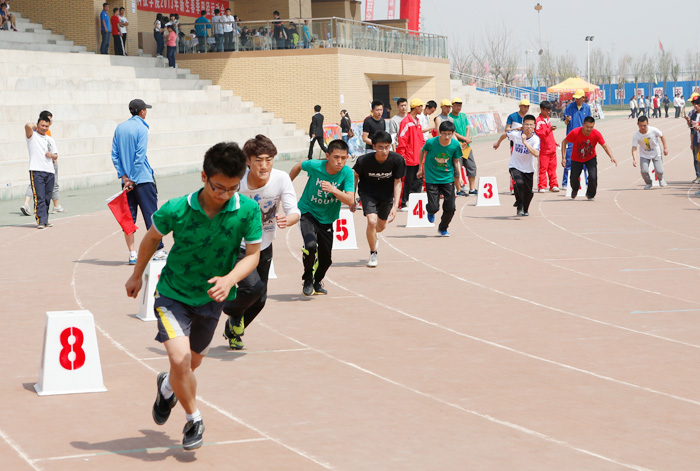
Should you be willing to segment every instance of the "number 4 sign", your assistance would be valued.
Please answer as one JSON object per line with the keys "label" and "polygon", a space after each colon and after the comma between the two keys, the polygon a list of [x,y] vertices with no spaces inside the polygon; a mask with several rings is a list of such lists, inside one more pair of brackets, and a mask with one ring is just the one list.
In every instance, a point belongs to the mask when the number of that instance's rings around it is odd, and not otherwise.
{"label": "number 4 sign", "polygon": [[434,227],[434,224],[429,222],[427,218],[427,193],[411,193],[407,204],[408,210],[406,227]]}
{"label": "number 4 sign", "polygon": [[44,336],[44,343],[39,378],[34,387],[39,396],[48,395],[97,392],[107,391],[103,383],[100,359],[93,316],[89,311],[55,311],[46,313],[47,318]]}
{"label": "number 4 sign", "polygon": [[356,239],[353,213],[348,209],[341,209],[339,217],[333,224],[334,237],[333,244],[333,249],[344,250],[358,249]]}

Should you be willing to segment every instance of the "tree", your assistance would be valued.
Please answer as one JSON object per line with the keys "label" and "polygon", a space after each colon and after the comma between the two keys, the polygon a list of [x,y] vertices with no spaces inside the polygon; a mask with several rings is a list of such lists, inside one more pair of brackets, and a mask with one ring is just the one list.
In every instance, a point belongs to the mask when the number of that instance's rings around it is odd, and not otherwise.
{"label": "tree", "polygon": [[[618,61],[617,77],[618,89],[621,88],[624,90],[628,74],[633,60],[629,54],[625,53]],[[622,103],[622,95],[619,102]]]}
{"label": "tree", "polygon": [[556,68],[559,82],[567,78],[577,76],[579,75],[579,70],[578,70],[576,57],[568,51],[566,53],[556,57]]}
{"label": "tree", "polygon": [[518,48],[513,39],[511,32],[502,23],[500,27],[496,28],[487,28],[484,36],[478,41],[473,39],[470,43],[470,50],[473,57],[477,59],[477,62],[484,64],[488,61],[490,72],[497,80],[501,80],[506,84],[510,84],[514,78],[518,63]]}
{"label": "tree", "polygon": [[538,76],[545,86],[549,87],[557,83],[557,76],[555,66],[555,59],[550,50],[548,45],[546,45],[541,56],[540,55],[538,66]]}
{"label": "tree", "polygon": [[663,93],[666,94],[667,92],[667,83],[671,73],[672,66],[674,61],[674,57],[671,51],[668,52],[662,51],[657,55],[656,62],[657,60],[657,69],[659,77],[663,82]]}
{"label": "tree", "polygon": [[700,53],[696,52],[687,51],[686,56],[686,65],[691,77],[691,81],[695,82],[697,83],[700,78],[700,63],[698,62],[700,59]]}
{"label": "tree", "polygon": [[[670,73],[672,78],[674,82],[674,89],[677,85],[677,81],[679,80],[680,76],[680,63],[679,63],[677,58],[673,57],[671,67]],[[674,95],[675,97],[675,93],[674,91]]]}
{"label": "tree", "polygon": [[632,60],[631,65],[631,71],[634,78],[635,84],[634,96],[636,96],[639,85],[640,80],[642,80],[648,61],[646,52],[642,55]]}
{"label": "tree", "polygon": [[613,66],[612,55],[609,51],[605,54],[605,58],[602,64],[602,75],[604,80],[608,85],[606,93],[606,97],[612,105],[614,98],[610,95],[612,90],[612,86],[614,71]]}
{"label": "tree", "polygon": [[450,61],[452,70],[464,74],[472,74],[474,58],[470,52],[466,50],[463,44],[452,40],[450,50]]}
{"label": "tree", "polygon": [[602,83],[603,79],[603,71],[605,60],[605,54],[601,47],[596,47],[591,51],[590,70],[590,83],[596,84]]}

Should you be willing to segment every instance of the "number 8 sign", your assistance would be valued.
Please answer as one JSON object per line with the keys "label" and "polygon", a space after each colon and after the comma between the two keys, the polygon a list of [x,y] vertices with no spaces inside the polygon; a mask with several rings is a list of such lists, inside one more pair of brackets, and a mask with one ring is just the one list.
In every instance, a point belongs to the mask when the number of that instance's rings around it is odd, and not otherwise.
{"label": "number 8 sign", "polygon": [[46,313],[46,324],[44,336],[44,343],[39,378],[34,387],[39,396],[48,395],[107,391],[103,383],[100,359],[93,316],[89,311],[54,311]]}
{"label": "number 8 sign", "polygon": [[333,224],[333,249],[344,250],[358,249],[356,239],[353,213],[348,209],[341,209],[339,217]]}

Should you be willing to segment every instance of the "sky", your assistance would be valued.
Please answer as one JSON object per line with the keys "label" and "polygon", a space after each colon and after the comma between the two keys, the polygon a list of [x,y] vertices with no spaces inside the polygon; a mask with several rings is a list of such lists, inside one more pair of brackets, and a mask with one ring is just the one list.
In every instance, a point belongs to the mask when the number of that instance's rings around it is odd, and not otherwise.
{"label": "sky", "polygon": [[[460,0],[422,0],[423,31],[427,33],[444,34],[449,37],[449,41],[463,43],[466,51],[472,37],[479,37],[488,28],[498,28],[502,23],[512,32],[514,40],[522,49],[521,65],[525,66],[525,49],[538,50],[538,33],[544,44],[548,43],[555,56],[569,51],[579,58],[579,66],[584,74],[586,63],[586,35],[595,37],[590,48],[599,47],[612,52],[617,64],[617,58],[628,52],[633,57],[643,54],[654,55],[659,52],[659,40],[666,52],[672,51],[679,59],[681,68],[685,69],[686,51],[700,52],[700,36],[694,32],[694,25],[700,18],[700,2],[688,0],[664,0],[659,2],[647,0],[589,0],[582,2],[567,0],[488,0],[484,1]],[[375,0],[374,19],[386,19],[388,0]],[[537,3],[541,4],[539,34],[538,27],[538,15],[534,8]],[[396,0],[397,17],[401,0]],[[531,61],[534,55],[528,54]]]}

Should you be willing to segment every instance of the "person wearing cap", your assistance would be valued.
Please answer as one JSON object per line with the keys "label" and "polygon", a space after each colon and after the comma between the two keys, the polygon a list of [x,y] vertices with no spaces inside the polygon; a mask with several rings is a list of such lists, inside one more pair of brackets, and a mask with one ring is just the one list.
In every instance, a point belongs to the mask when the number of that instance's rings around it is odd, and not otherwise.
{"label": "person wearing cap", "polygon": [[551,102],[545,100],[540,103],[540,115],[537,117],[535,125],[535,133],[540,140],[539,159],[538,192],[547,192],[547,180],[549,177],[549,190],[553,192],[558,192],[557,174],[556,141],[553,133],[557,127],[551,125],[550,115],[552,108]]}
{"label": "person wearing cap", "polygon": [[[700,97],[697,93],[690,96],[692,105],[693,103],[693,108],[688,115],[684,117],[690,129],[690,141],[696,177],[691,183],[700,183],[700,156]],[[700,192],[695,193],[700,195]]]}
{"label": "person wearing cap", "polygon": [[[564,115],[564,119],[567,126],[567,135],[576,128],[583,126],[584,119],[591,116],[591,111],[589,105],[585,102],[585,93],[583,89],[579,89],[573,94],[574,101],[565,107]],[[562,188],[566,188],[568,184],[571,167],[571,155],[573,146],[569,140],[569,145],[566,149],[566,163],[562,183]]]}
{"label": "person wearing cap", "polygon": [[410,111],[407,116],[403,119],[400,126],[397,149],[397,153],[403,156],[406,164],[406,170],[402,197],[401,206],[406,206],[410,193],[417,193],[421,191],[422,187],[422,180],[416,177],[419,169],[419,156],[425,142],[422,129],[417,117],[423,111],[424,103],[419,98],[413,98],[410,102]]}
{"label": "person wearing cap", "polygon": [[[454,137],[460,142],[463,152],[461,165],[465,168],[469,185],[469,194],[477,195],[476,182],[477,169],[473,151],[470,147],[472,140],[470,136],[469,121],[466,115],[461,112],[463,103],[461,98],[455,97],[452,101],[452,110],[450,116],[454,125],[455,129]],[[460,194],[464,194],[459,186]],[[463,157],[466,153],[467,157]]]}
{"label": "person wearing cap", "polygon": [[[562,159],[561,163],[564,168],[569,161],[571,168],[571,181],[572,191],[571,195],[572,199],[576,199],[580,184],[579,178],[584,167],[588,169],[588,184],[586,194],[588,201],[593,200],[597,191],[597,159],[596,148],[597,144],[601,145],[613,163],[617,166],[617,163],[613,156],[612,151],[606,143],[601,133],[594,129],[595,123],[595,118],[588,116],[584,118],[582,126],[574,128],[566,137],[561,144]],[[569,151],[569,145],[574,149]]]}
{"label": "person wearing cap", "polygon": [[439,131],[440,124],[445,121],[453,122],[453,120],[450,116],[451,109],[452,107],[452,103],[450,99],[443,99],[440,104],[441,114],[434,118],[435,129]]}
{"label": "person wearing cap", "polygon": [[[149,125],[145,121],[147,110],[153,107],[140,99],[134,99],[129,104],[129,110],[132,116],[130,119],[118,125],[114,134],[112,146],[112,160],[118,176],[122,182],[122,187],[126,189],[129,208],[134,222],[137,218],[137,208],[140,208],[147,230],[151,227],[153,213],[158,209],[157,190],[153,170],[148,162],[147,153]],[[129,264],[134,266],[137,262],[137,256],[134,233],[130,234],[124,234],[129,253]],[[161,239],[155,253],[154,260],[163,260],[168,257]]]}

